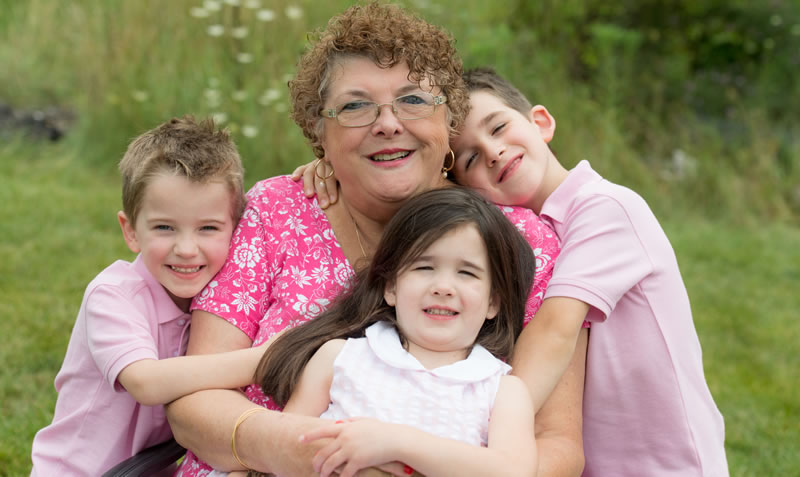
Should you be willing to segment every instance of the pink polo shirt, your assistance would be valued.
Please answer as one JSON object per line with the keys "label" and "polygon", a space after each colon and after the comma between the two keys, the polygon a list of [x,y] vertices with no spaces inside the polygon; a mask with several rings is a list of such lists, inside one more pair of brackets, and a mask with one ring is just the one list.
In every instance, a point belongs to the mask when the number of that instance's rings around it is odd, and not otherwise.
{"label": "pink polo shirt", "polygon": [[133,263],[117,261],[104,270],[88,285],[70,340],[62,367],[54,381],[58,396],[53,422],[38,432],[34,438],[32,454],[33,465],[32,476],[98,476],[118,463],[145,448],[166,441],[172,435],[162,406],[144,406],[135,401],[117,381],[118,374],[128,365],[141,359],[163,359],[184,353],[190,316],[177,307],[164,289],[148,271],[138,256]]}
{"label": "pink polo shirt", "polygon": [[584,476],[727,476],[723,419],[713,400],[705,380],[700,345],[694,326],[688,297],[673,250],[664,232],[644,200],[635,192],[603,179],[583,160],[544,203],[540,217],[551,225],[561,241],[562,252],[557,260],[544,298],[562,296],[579,299],[591,306],[587,319],[592,323],[589,340],[585,386],[583,431],[586,462]]}

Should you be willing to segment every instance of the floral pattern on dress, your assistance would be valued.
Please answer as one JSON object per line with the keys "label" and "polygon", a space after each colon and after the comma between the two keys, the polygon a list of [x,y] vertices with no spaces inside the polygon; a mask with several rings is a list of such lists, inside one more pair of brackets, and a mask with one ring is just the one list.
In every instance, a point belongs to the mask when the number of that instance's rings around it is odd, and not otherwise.
{"label": "floral pattern on dress", "polygon": [[[281,176],[258,182],[248,193],[248,207],[233,234],[228,260],[218,274],[194,300],[192,308],[207,311],[223,318],[244,332],[258,345],[288,326],[294,327],[319,315],[343,289],[349,288],[354,271],[342,251],[324,212],[319,208],[316,199],[306,199],[300,183],[296,183],[287,176]],[[529,210],[513,207],[500,208],[530,243],[536,254],[537,268],[531,293],[526,308],[525,324],[529,321],[541,304],[559,249],[556,235]],[[181,467],[181,475],[186,477],[205,476],[212,469],[189,451]],[[271,409],[278,409],[261,391],[257,385],[250,385],[244,390],[251,401]]]}

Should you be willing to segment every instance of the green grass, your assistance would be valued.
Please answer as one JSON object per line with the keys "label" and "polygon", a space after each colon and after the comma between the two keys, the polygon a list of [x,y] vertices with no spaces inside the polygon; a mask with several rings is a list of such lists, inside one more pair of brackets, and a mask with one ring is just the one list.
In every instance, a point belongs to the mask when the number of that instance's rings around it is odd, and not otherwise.
{"label": "green grass", "polygon": [[[115,258],[132,258],[122,239],[114,216],[119,207],[119,182],[115,167],[130,138],[174,115],[226,113],[247,169],[246,183],[287,171],[313,157],[300,131],[288,117],[286,80],[306,43],[306,32],[322,26],[352,0],[273,0],[260,2],[276,14],[275,22],[260,22],[254,9],[241,8],[237,16],[226,2],[207,18],[194,18],[188,13],[204,1],[143,2],[132,0],[77,0],[70,2],[0,0],[0,100],[25,109],[56,105],[75,111],[77,118],[66,140],[58,146],[25,144],[0,135],[0,337],[0,476],[28,475],[30,446],[34,433],[50,421],[56,396],[53,386],[87,282]],[[748,120],[723,137],[714,125],[727,119],[683,115],[674,123],[640,105],[620,108],[589,79],[574,76],[568,65],[577,53],[541,32],[577,29],[581,25],[539,24],[513,30],[521,1],[507,5],[479,0],[405,0],[422,16],[451,30],[466,66],[494,65],[536,103],[544,103],[559,122],[553,149],[568,167],[587,157],[607,178],[635,188],[652,203],[675,247],[692,301],[710,387],[726,419],[728,456],[733,476],[792,475],[800,468],[799,402],[791,386],[800,380],[800,325],[796,319],[800,284],[800,146],[797,121],[776,122],[756,109],[730,111]],[[208,36],[208,25],[249,26],[247,39]],[[677,175],[675,159],[678,149],[685,152],[692,167]],[[288,4],[302,6],[304,16],[290,20],[284,13]],[[243,65],[234,59],[237,52],[252,52],[256,60]],[[621,75],[616,94],[647,85],[625,83]],[[254,138],[242,134],[246,124],[259,127]],[[209,101],[210,89],[219,93],[219,105]],[[568,2],[579,10],[590,1]],[[245,99],[233,99],[237,91],[245,93]],[[623,75],[609,66],[606,74]]]}
{"label": "green grass", "polygon": [[[21,476],[29,473],[31,441],[36,431],[51,420],[56,395],[52,381],[60,366],[85,285],[112,260],[133,257],[122,241],[115,218],[119,205],[119,181],[115,174],[93,171],[73,153],[63,148],[18,145],[0,146],[0,310],[0,335],[5,338],[0,354],[0,476]],[[692,218],[664,223],[674,244],[692,301],[697,328],[703,345],[707,380],[726,421],[728,458],[733,476],[790,475],[800,467],[800,455],[795,451],[800,438],[800,405],[793,390],[798,381],[800,325],[796,318],[800,277],[800,228],[773,223],[747,228],[724,222],[712,222]]]}

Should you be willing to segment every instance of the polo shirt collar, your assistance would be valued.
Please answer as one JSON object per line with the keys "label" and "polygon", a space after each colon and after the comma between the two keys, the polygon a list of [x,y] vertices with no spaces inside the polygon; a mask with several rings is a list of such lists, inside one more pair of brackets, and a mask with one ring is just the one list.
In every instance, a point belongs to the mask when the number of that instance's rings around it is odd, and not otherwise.
{"label": "polo shirt collar", "polygon": [[157,321],[160,325],[189,314],[182,311],[174,302],[165,289],[148,270],[142,258],[141,254],[138,254],[132,265],[134,270],[145,282],[154,301],[156,313],[158,314]]}
{"label": "polo shirt collar", "polygon": [[585,185],[589,183],[601,181],[602,177],[592,169],[587,160],[582,160],[570,171],[566,178],[551,194],[545,201],[541,210],[540,217],[551,223],[563,223],[568,210],[569,210],[572,202],[580,189]]}
{"label": "polo shirt collar", "polygon": [[388,322],[380,321],[367,328],[366,335],[370,348],[380,360],[393,367],[413,371],[423,371],[452,382],[471,383],[481,381],[499,373],[504,374],[510,370],[509,366],[493,356],[490,352],[480,345],[476,343],[467,358],[452,364],[428,370],[412,355],[403,348],[400,342],[399,336],[394,326]]}

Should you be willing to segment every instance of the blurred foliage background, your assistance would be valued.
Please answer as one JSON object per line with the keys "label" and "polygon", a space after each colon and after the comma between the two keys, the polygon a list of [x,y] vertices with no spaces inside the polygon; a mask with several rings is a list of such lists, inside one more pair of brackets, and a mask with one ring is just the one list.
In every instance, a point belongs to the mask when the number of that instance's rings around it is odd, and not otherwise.
{"label": "blurred foliage background", "polygon": [[[560,124],[553,145],[560,159],[569,166],[586,157],[606,176],[640,190],[660,214],[689,212],[735,220],[775,220],[796,222],[800,212],[798,114],[800,107],[800,0],[741,0],[505,1],[500,2],[412,0],[405,3],[426,18],[451,30],[467,66],[491,65],[522,88],[535,103],[545,104]],[[119,0],[83,0],[71,2],[0,0],[0,100],[20,109],[59,106],[76,114],[66,139],[85,161],[110,172],[130,138],[171,116],[192,113],[198,115],[213,114],[235,132],[248,169],[248,181],[287,171],[312,158],[299,130],[288,118],[287,87],[297,56],[305,49],[307,32],[320,27],[351,1],[184,0],[168,2]]]}
{"label": "blurred foliage background", "polygon": [[[566,167],[588,158],[603,176],[641,192],[662,220],[676,250],[692,301],[709,384],[726,419],[728,456],[733,476],[790,475],[800,467],[797,386],[800,363],[797,289],[800,285],[800,80],[800,0],[620,0],[614,3],[600,0],[407,0],[399,2],[452,32],[467,67],[490,65],[513,81],[536,104],[545,104],[559,124],[552,146]],[[245,162],[247,183],[286,172],[314,158],[299,129],[288,117],[287,83],[309,34],[353,2],[342,0],[72,0],[0,0],[0,316],[0,335],[6,337],[0,351],[0,476],[28,475],[32,435],[51,420],[56,395],[52,383],[61,362],[85,285],[115,258],[132,258],[120,237],[114,215],[119,208],[119,178],[115,167],[131,138],[175,115],[213,115],[233,132]]]}

